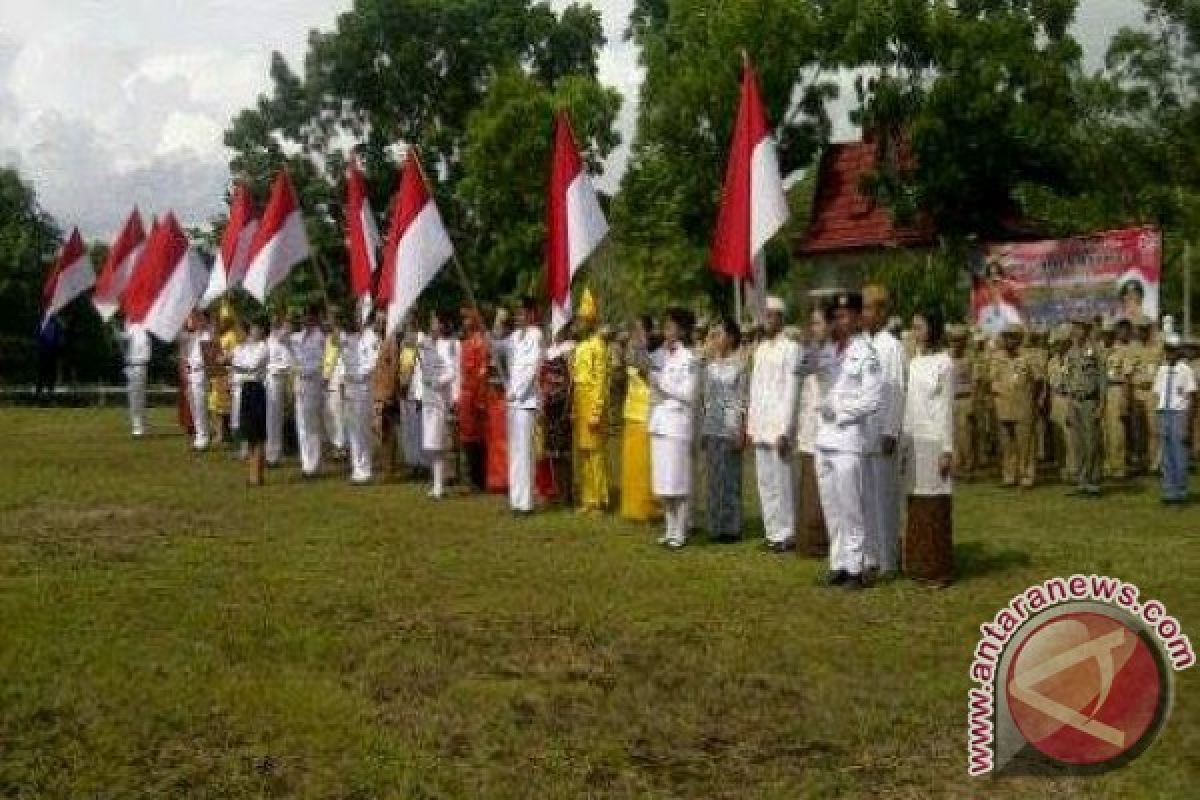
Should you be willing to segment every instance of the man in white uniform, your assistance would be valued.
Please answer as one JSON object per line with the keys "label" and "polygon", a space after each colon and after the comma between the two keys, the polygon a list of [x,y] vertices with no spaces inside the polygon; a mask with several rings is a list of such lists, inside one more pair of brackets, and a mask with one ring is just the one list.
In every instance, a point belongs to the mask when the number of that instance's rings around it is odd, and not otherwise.
{"label": "man in white uniform", "polygon": [[294,372],[295,412],[298,444],[303,475],[307,478],[315,477],[319,471],[322,439],[322,417],[324,396],[323,385],[323,363],[325,347],[325,336],[320,324],[319,309],[315,306],[308,309],[302,330],[291,335],[290,343]]}
{"label": "man in white uniform", "polygon": [[899,571],[898,547],[900,491],[900,472],[897,460],[897,446],[904,410],[904,398],[906,387],[906,358],[903,344],[887,328],[889,298],[887,290],[881,286],[873,285],[864,288],[862,323],[878,357],[882,378],[881,409],[868,420],[868,450],[866,484],[869,488],[867,499],[868,546],[866,553],[866,566],[888,576]]}
{"label": "man in white uniform", "polygon": [[131,430],[133,437],[142,437],[146,432],[146,394],[148,370],[152,352],[149,334],[141,324],[127,323],[121,337],[125,346],[125,369]]}
{"label": "man in white uniform", "polygon": [[439,315],[433,315],[430,336],[421,336],[418,342],[418,362],[419,380],[417,384],[418,398],[421,404],[422,445],[430,460],[432,471],[432,486],[428,494],[431,498],[442,499],[445,495],[445,482],[449,456],[452,446],[450,431],[450,416],[456,404],[455,388],[459,371],[457,339],[447,335],[448,327]]}
{"label": "man in white uniform", "polygon": [[[344,333],[352,329],[357,330],[357,318],[354,326],[348,325],[340,320],[334,319],[330,332],[326,335],[322,369],[325,391],[323,418],[325,433],[336,458],[343,458],[347,444],[347,433],[345,429],[345,413],[343,407],[345,396],[344,366],[340,358],[340,348]],[[354,318],[355,314],[349,313],[346,318]]]}
{"label": "man in white uniform", "polygon": [[207,316],[204,311],[195,311],[188,324],[187,331],[181,336],[181,345],[188,381],[188,396],[194,429],[193,448],[198,451],[207,449],[209,442],[207,399],[208,393],[206,363],[212,338]]}
{"label": "man in white uniform", "polygon": [[292,332],[285,314],[281,313],[276,319],[267,341],[268,359],[265,389],[266,399],[266,428],[265,459],[267,466],[274,467],[278,466],[282,456],[283,449],[285,406],[287,395],[288,380],[292,369],[292,357],[290,345]]}
{"label": "man in white uniform", "polygon": [[381,341],[371,326],[361,331],[357,315],[350,313],[346,318],[338,349],[338,362],[334,371],[339,374],[344,392],[340,404],[343,417],[343,428],[350,461],[350,482],[355,485],[368,485],[372,477],[372,438],[371,416],[373,412],[371,389],[371,382],[379,356]]}
{"label": "man in white uniform", "polygon": [[534,509],[533,481],[535,461],[534,434],[538,410],[538,377],[544,354],[544,344],[541,330],[536,326],[537,316],[536,302],[527,297],[517,315],[517,328],[506,340],[507,379],[506,384],[509,492],[510,507],[516,513],[531,513]]}
{"label": "man in white uniform", "polygon": [[754,447],[757,482],[767,548],[780,554],[794,548],[795,526],[794,485],[791,450],[795,437],[796,410],[802,366],[802,347],[783,333],[786,306],[779,297],[768,297],[766,304],[764,337],[754,352],[746,435],[747,439]]}
{"label": "man in white uniform", "polygon": [[864,588],[863,576],[866,566],[867,529],[866,510],[867,494],[865,461],[869,435],[869,418],[880,410],[882,403],[882,369],[871,340],[860,331],[861,295],[847,293],[836,297],[833,313],[833,336],[820,357],[820,368],[826,376],[821,384],[827,388],[820,402],[816,441],[819,492],[829,534],[831,570],[827,583],[854,589]]}

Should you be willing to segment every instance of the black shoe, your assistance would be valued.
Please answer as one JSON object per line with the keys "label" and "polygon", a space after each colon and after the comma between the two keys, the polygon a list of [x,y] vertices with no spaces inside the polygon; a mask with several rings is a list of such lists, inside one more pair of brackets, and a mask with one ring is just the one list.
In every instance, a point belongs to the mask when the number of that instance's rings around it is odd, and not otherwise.
{"label": "black shoe", "polygon": [[741,541],[741,535],[726,533],[725,534],[721,534],[711,537],[711,541],[716,544],[733,544]]}
{"label": "black shoe", "polygon": [[849,574],[844,570],[836,570],[828,572],[824,580],[825,585],[831,587],[843,585],[849,577]]}
{"label": "black shoe", "polygon": [[842,588],[848,591],[859,591],[868,587],[864,580],[862,575],[856,574],[849,574],[842,584]]}
{"label": "black shoe", "polygon": [[783,554],[791,552],[795,549],[795,543],[791,539],[783,542],[771,542],[767,544],[767,549],[773,553],[778,554]]}

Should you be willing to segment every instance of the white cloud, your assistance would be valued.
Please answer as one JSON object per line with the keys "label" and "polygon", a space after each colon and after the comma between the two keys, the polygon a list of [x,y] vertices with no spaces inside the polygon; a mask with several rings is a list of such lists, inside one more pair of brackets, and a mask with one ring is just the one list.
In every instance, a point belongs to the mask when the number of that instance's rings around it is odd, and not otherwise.
{"label": "white cloud", "polygon": [[[329,28],[353,0],[192,0],[186,3],[147,0],[0,0],[0,163],[16,164],[37,188],[43,206],[67,225],[78,223],[87,236],[108,238],[134,202],[149,212],[174,208],[186,224],[202,224],[221,208],[229,157],[220,137],[232,116],[268,87],[268,56],[276,48],[298,65],[303,55],[309,28]],[[625,96],[619,122],[625,143],[611,158],[600,185],[612,191],[624,169],[636,119],[637,95],[642,78],[635,47],[623,37],[633,0],[592,0],[601,11],[609,44],[600,59],[600,78]],[[1086,51],[1088,69],[1099,67],[1109,37],[1121,25],[1140,22],[1140,5],[1132,0],[1082,0],[1076,32]],[[854,135],[845,117],[853,98],[847,92],[834,110],[838,136]],[[552,0],[559,10],[575,0]]]}

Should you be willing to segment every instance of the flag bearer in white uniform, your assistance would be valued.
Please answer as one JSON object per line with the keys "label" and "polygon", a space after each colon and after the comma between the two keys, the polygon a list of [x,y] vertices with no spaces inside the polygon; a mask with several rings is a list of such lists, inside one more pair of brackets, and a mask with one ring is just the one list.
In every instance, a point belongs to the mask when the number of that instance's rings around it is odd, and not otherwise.
{"label": "flag bearer in white uniform", "polygon": [[794,484],[791,451],[796,433],[797,406],[802,365],[802,347],[783,333],[786,306],[779,297],[768,297],[766,304],[764,337],[754,350],[747,421],[746,439],[753,445],[758,489],[765,532],[765,545],[774,552],[786,552],[794,547],[795,527]]}
{"label": "flag bearer in white uniform", "polygon": [[882,408],[882,368],[870,339],[860,329],[862,302],[860,294],[841,294],[836,299],[833,314],[833,336],[820,358],[820,368],[825,376],[822,385],[827,388],[821,401],[816,440],[819,492],[829,534],[831,570],[827,583],[854,589],[864,588],[863,574],[866,567],[868,486],[865,463],[869,446],[870,418]]}
{"label": "flag bearer in white uniform", "polygon": [[338,349],[338,363],[334,371],[340,373],[344,394],[341,398],[342,423],[350,462],[350,483],[357,485],[367,485],[372,479],[372,382],[382,343],[372,327],[361,329],[357,315],[350,313],[346,318]]}
{"label": "flag bearer in white uniform", "polygon": [[121,335],[125,349],[125,369],[131,430],[133,437],[142,437],[146,432],[146,395],[148,372],[152,351],[150,336],[142,324],[128,323]]}
{"label": "flag bearer in white uniform", "polygon": [[188,395],[194,428],[193,449],[198,451],[207,449],[209,442],[207,399],[208,393],[206,360],[213,340],[206,313],[202,311],[195,311],[189,321],[186,331],[181,338],[182,355],[188,380]]}
{"label": "flag bearer in white uniform", "polygon": [[531,513],[534,509],[534,495],[533,491],[535,462],[534,437],[538,411],[538,379],[544,355],[544,344],[541,330],[537,326],[537,309],[534,299],[526,298],[517,316],[517,328],[507,339],[504,347],[507,365],[506,387],[508,455],[509,499],[511,509],[518,513]]}
{"label": "flag bearer in white uniform", "polygon": [[266,409],[266,431],[265,458],[267,466],[278,467],[283,451],[285,407],[287,401],[288,383],[292,368],[292,355],[290,346],[292,331],[285,313],[279,313],[267,339],[268,360],[265,379]]}
{"label": "flag bearer in white uniform", "polygon": [[653,493],[663,507],[666,530],[658,543],[674,550],[685,547],[689,524],[689,502],[692,486],[692,443],[694,431],[694,407],[699,379],[700,364],[688,347],[690,314],[683,309],[675,308],[668,311],[663,330],[664,344],[654,353],[647,381],[651,392],[651,408],[647,427],[651,441],[651,481]]}
{"label": "flag bearer in white uniform", "polygon": [[419,337],[417,359],[418,381],[417,390],[421,404],[422,446],[431,461],[432,486],[428,494],[431,498],[440,499],[445,496],[445,480],[452,443],[450,433],[450,416],[456,404],[455,389],[459,369],[457,340],[448,334],[447,325],[442,317],[435,314],[432,319],[430,335]]}
{"label": "flag bearer in white uniform", "polygon": [[882,404],[879,412],[870,417],[868,435],[867,484],[870,488],[867,505],[869,543],[866,555],[866,566],[887,575],[896,573],[899,568],[898,548],[900,487],[901,476],[897,456],[897,445],[904,413],[904,399],[907,382],[905,346],[887,328],[889,297],[886,289],[880,286],[866,286],[863,291],[863,323],[866,335],[870,337],[880,364],[882,380]]}
{"label": "flag bearer in white uniform", "polygon": [[323,382],[323,363],[325,348],[325,335],[321,327],[318,307],[310,307],[306,315],[303,329],[290,335],[290,343],[294,372],[295,415],[302,472],[305,478],[315,477],[319,471],[322,439],[322,416],[324,399]]}

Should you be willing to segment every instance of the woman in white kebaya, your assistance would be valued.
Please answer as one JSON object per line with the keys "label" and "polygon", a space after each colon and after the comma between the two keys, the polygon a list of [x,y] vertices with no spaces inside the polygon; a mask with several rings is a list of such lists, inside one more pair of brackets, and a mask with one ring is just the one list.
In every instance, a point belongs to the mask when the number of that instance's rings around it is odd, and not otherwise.
{"label": "woman in white kebaya", "polygon": [[952,509],[952,481],[955,377],[953,360],[943,346],[944,327],[940,312],[930,311],[913,315],[912,332],[917,354],[909,364],[905,410],[902,427],[903,456],[908,497],[907,527],[904,539],[903,561],[905,572],[915,579],[941,585],[947,585],[953,578]]}
{"label": "woman in white kebaya", "polygon": [[693,406],[698,380],[698,363],[689,349],[689,315],[684,309],[670,309],[663,330],[664,344],[655,354],[648,378],[652,399],[648,428],[651,439],[652,490],[664,510],[666,529],[659,542],[670,549],[681,549],[686,543],[689,516],[688,503],[691,491],[691,447],[694,421]]}
{"label": "woman in white kebaya", "polygon": [[248,338],[234,348],[231,365],[241,388],[239,395],[239,431],[246,445],[250,471],[249,485],[262,486],[265,476],[265,453],[264,446],[268,437],[268,402],[266,384],[270,359],[270,348],[264,336],[263,324],[259,321],[253,321],[250,326]]}

